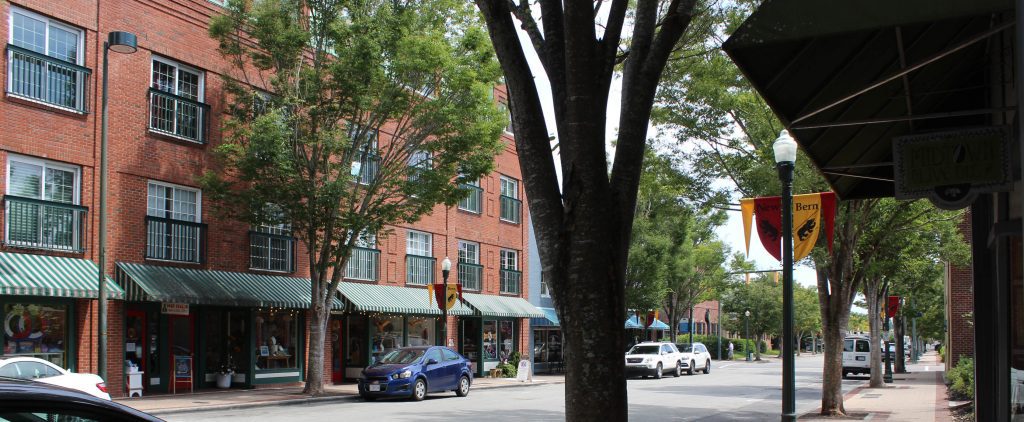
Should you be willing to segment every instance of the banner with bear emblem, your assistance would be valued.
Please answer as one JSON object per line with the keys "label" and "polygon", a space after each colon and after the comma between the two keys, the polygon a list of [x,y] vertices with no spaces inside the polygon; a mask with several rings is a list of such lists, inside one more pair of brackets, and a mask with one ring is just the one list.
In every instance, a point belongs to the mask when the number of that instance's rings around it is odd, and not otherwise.
{"label": "banner with bear emblem", "polygon": [[[824,228],[827,238],[826,246],[831,254],[832,249],[836,201],[833,191],[793,196],[793,225],[792,232],[794,244],[794,261],[798,261],[808,256],[816,243],[820,233]],[[744,198],[740,200],[744,231],[745,245],[749,256],[749,243],[752,218],[755,222],[755,226],[764,249],[776,259],[781,261],[781,197]]]}
{"label": "banner with bear emblem", "polygon": [[793,199],[793,241],[794,261],[798,261],[809,255],[814,246],[817,241],[820,230],[821,224],[820,218],[821,214],[821,202],[819,194],[795,195]]}

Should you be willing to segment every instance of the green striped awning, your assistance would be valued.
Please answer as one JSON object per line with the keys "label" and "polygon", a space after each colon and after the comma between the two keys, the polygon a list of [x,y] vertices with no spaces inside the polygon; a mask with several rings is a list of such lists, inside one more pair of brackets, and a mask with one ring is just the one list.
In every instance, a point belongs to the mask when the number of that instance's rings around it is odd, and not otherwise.
{"label": "green striped awning", "polygon": [[[16,253],[8,253],[0,252],[0,295],[24,295],[81,298],[98,298],[98,266],[93,262],[86,259]],[[107,277],[108,298],[122,299],[125,293]]]}
{"label": "green striped awning", "polygon": [[469,306],[475,310],[474,315],[498,317],[527,318],[543,318],[547,315],[542,311],[522,298],[514,297],[492,295],[472,294],[465,294],[464,297]]}
{"label": "green striped awning", "polygon": [[[348,310],[359,312],[374,312],[400,314],[439,315],[443,314],[437,306],[436,301],[432,301],[428,292],[425,288],[417,288],[346,282],[341,282],[339,288],[340,292]],[[460,301],[447,312],[451,315],[471,315],[473,311]]]}
{"label": "green striped awning", "polygon": [[[213,305],[259,307],[306,308],[310,307],[311,281],[307,278],[171,267],[157,266],[129,263],[117,263],[116,280],[125,289],[128,300]],[[335,307],[340,307],[340,303],[335,299]]]}

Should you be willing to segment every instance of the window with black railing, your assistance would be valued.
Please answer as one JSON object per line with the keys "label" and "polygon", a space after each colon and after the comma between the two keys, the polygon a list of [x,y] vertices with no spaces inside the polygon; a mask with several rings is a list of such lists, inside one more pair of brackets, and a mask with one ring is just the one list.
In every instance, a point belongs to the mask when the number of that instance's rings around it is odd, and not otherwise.
{"label": "window with black railing", "polygon": [[459,185],[463,189],[469,191],[469,195],[461,200],[458,205],[458,209],[479,214],[482,212],[482,197],[483,189],[479,186],[479,182],[475,182],[473,183],[466,183]]}
{"label": "window with black railing", "polygon": [[376,249],[361,247],[353,247],[346,269],[346,278],[359,280],[376,281],[378,276],[379,260],[380,251]]}
{"label": "window with black railing", "polygon": [[87,210],[86,207],[71,204],[7,195],[4,198],[5,222],[5,243],[11,246],[74,252],[82,252],[84,248],[82,238]]}
{"label": "window with black railing", "polygon": [[519,197],[519,181],[515,179],[505,176],[500,176],[500,195],[499,199],[500,217],[501,220],[518,224],[521,222],[521,211],[522,203]]}
{"label": "window with black railing", "polygon": [[434,271],[436,258],[424,256],[410,255],[406,255],[406,264],[407,284],[420,285],[427,285],[434,283]]}
{"label": "window with black railing", "polygon": [[149,91],[149,129],[154,132],[197,143],[206,143],[206,132],[208,124],[209,106],[203,102],[203,75],[199,71],[191,69],[165,59],[153,59],[152,85]]}
{"label": "window with black railing", "polygon": [[283,272],[294,272],[294,249],[295,239],[285,231],[267,230],[265,226],[260,226],[249,232],[250,238],[250,269]]}
{"label": "window with black railing", "polygon": [[8,74],[7,94],[81,113],[88,113],[88,94],[90,69],[53,57],[9,44],[7,48],[7,66]]}
{"label": "window with black railing", "polygon": [[195,263],[201,263],[205,257],[205,240],[207,229],[206,225],[200,222],[201,217],[200,208],[201,193],[197,190],[163,183],[150,182],[147,187],[146,245],[145,258],[151,259]]}
{"label": "window with black railing", "polygon": [[463,262],[458,262],[458,281],[462,284],[464,289],[471,290],[480,290],[483,276],[483,267],[482,265]]}

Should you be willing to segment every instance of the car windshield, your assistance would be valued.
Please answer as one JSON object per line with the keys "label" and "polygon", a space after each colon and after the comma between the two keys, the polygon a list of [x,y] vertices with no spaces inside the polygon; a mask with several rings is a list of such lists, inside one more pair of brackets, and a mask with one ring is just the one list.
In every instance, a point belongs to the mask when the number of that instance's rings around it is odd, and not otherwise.
{"label": "car windshield", "polygon": [[677,349],[679,349],[679,351],[684,353],[691,352],[693,348],[692,344],[677,344]]}
{"label": "car windshield", "polygon": [[656,345],[636,345],[627,353],[632,355],[641,354],[659,354],[660,346]]}
{"label": "car windshield", "polygon": [[425,349],[400,349],[390,352],[380,359],[377,363],[382,364],[406,364],[414,362],[423,356]]}

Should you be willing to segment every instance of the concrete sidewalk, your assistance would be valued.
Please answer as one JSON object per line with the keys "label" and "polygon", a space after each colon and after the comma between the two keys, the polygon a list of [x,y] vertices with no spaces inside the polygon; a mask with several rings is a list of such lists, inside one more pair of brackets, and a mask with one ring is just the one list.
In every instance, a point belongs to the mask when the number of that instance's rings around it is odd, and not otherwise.
{"label": "concrete sidewalk", "polygon": [[[350,400],[359,398],[356,383],[348,383],[341,385],[325,385],[325,396],[312,397],[302,394],[302,386],[276,388],[243,390],[239,389],[213,390],[203,390],[192,393],[172,395],[167,394],[148,396],[141,398],[121,398],[114,401],[157,416],[198,411],[223,410],[283,405],[295,405],[316,402]],[[564,376],[554,375],[535,375],[533,382],[520,382],[512,378],[475,378],[471,389],[484,389],[510,387],[518,387],[564,383]]]}
{"label": "concrete sidewalk", "polygon": [[800,416],[799,420],[814,421],[856,420],[887,421],[919,421],[952,422],[943,376],[944,368],[935,352],[927,352],[916,364],[907,364],[908,374],[893,374],[893,383],[887,384],[882,388],[868,388],[866,383],[844,395],[844,406],[850,418],[826,418],[818,415],[819,410]]}

